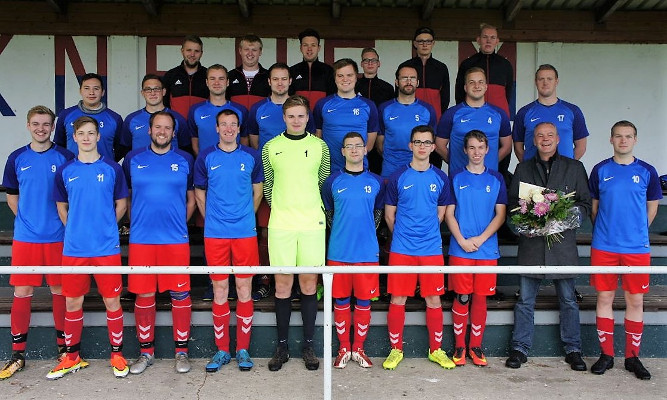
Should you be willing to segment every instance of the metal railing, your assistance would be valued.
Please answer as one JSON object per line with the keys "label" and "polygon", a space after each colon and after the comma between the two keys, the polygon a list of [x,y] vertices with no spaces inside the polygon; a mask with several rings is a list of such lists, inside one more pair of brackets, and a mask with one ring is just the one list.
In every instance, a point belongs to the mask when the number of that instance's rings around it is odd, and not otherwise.
{"label": "metal railing", "polygon": [[[523,266],[513,265],[511,266],[317,266],[286,267],[270,266],[0,266],[0,274],[43,274],[47,273],[58,274],[177,274],[287,274],[314,273],[323,275],[324,293],[331,293],[334,273],[429,273],[530,274],[562,274],[566,275],[600,273],[631,274],[667,274],[667,266]],[[323,335],[324,356],[323,399],[328,400],[332,399],[332,297],[324,295]]]}

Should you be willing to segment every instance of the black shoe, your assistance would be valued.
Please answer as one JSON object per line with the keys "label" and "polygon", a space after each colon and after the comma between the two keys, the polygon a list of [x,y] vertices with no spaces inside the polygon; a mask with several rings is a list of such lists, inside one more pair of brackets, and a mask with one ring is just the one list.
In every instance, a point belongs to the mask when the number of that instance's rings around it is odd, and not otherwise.
{"label": "black shoe", "polygon": [[591,366],[591,373],[598,375],[602,375],[609,369],[613,368],[614,364],[614,358],[611,356],[605,354],[601,354],[600,358]]}
{"label": "black shoe", "polygon": [[306,366],[307,370],[317,370],[319,367],[319,361],[316,356],[312,347],[308,346],[303,349],[302,353],[302,357]]}
{"label": "black shoe", "polygon": [[586,371],[587,367],[584,361],[581,356],[580,352],[574,351],[576,352],[571,352],[566,355],[565,360],[570,365],[572,370],[579,371]]}
{"label": "black shoe", "polygon": [[282,346],[278,346],[275,353],[268,363],[268,367],[270,371],[277,371],[281,369],[283,364],[289,361],[289,356],[288,349]]}
{"label": "black shoe", "polygon": [[527,362],[527,356],[520,351],[518,350],[511,350],[510,353],[509,357],[506,361],[505,365],[509,368],[516,369],[520,368],[522,364]]}
{"label": "black shoe", "polygon": [[625,358],[625,369],[631,372],[633,372],[638,379],[647,380],[651,380],[651,375],[649,371],[645,368],[641,362],[638,357]]}

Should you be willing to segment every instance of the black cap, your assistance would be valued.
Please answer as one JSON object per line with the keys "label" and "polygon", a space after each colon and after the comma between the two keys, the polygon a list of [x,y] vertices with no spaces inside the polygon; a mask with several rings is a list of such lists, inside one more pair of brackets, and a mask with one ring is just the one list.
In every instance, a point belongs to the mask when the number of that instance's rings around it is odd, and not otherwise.
{"label": "black cap", "polygon": [[429,27],[419,27],[415,32],[413,39],[414,40],[421,34],[428,34],[432,36],[435,40],[435,35],[433,30]]}

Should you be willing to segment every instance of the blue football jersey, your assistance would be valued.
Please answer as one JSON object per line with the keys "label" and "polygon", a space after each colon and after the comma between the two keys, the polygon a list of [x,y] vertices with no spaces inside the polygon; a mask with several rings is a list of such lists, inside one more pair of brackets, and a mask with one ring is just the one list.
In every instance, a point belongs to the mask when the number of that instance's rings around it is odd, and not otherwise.
{"label": "blue football jersey", "polygon": [[524,143],[524,161],[534,157],[538,153],[534,143],[534,129],[539,123],[546,122],[552,123],[556,126],[559,136],[558,153],[569,158],[574,158],[574,141],[587,137],[589,134],[582,111],[575,105],[559,99],[555,104],[548,106],[541,104],[537,100],[521,108],[517,113],[514,121],[513,130],[513,141]]}
{"label": "blue football jersey", "polygon": [[328,146],[331,159],[331,171],[334,172],[345,168],[345,160],[341,152],[344,136],[350,132],[357,132],[361,134],[365,143],[368,139],[368,133],[379,131],[378,113],[375,104],[370,100],[358,95],[351,99],[342,98],[335,93],[318,101],[313,112],[316,128],[322,130],[322,138]]}
{"label": "blue football jersey", "polygon": [[103,156],[93,163],[83,163],[76,158],[64,164],[57,169],[54,190],[54,198],[56,202],[68,203],[68,216],[65,231],[63,255],[74,257],[97,257],[120,254],[120,246],[114,201],[128,197],[128,190],[122,169],[117,163]]}
{"label": "blue football jersey", "polygon": [[240,144],[233,152],[226,152],[215,146],[207,148],[200,154],[195,163],[194,183],[196,188],[206,189],[206,212],[204,226],[204,236],[208,238],[244,238],[256,236],[256,229],[253,199],[253,185],[264,181],[260,154],[255,150]]}
{"label": "blue football jersey", "polygon": [[212,105],[209,100],[196,104],[191,107],[189,112],[187,121],[190,133],[192,137],[197,137],[199,141],[198,147],[200,152],[219,143],[219,136],[216,130],[217,123],[216,120],[217,115],[221,110],[229,109],[233,110],[239,116],[240,132],[236,139],[238,144],[241,136],[247,136],[247,128],[248,112],[245,107],[237,103],[230,101],[221,106]]}
{"label": "blue football jersey", "polygon": [[[487,169],[481,174],[473,174],[465,168],[450,176],[451,183],[452,197],[449,204],[455,205],[454,215],[459,226],[460,231],[464,238],[468,238],[480,235],[485,230],[496,215],[495,208],[497,204],[507,204],[507,193],[503,177],[496,171]],[[470,259],[485,260],[497,259],[500,257],[496,232],[487,239],[477,251],[469,253],[464,251],[453,237],[450,240],[449,255]]]}
{"label": "blue football jersey", "polygon": [[130,233],[129,242],[140,244],[177,244],[188,243],[186,196],[188,190],[193,190],[194,161],[191,155],[181,150],[173,149],[164,154],[157,154],[149,146],[129,152],[123,163],[123,170],[132,195],[130,219]]}
{"label": "blue football jersey", "polygon": [[386,179],[390,176],[399,168],[411,162],[413,155],[409,147],[411,130],[416,126],[423,125],[431,126],[435,131],[436,125],[436,112],[430,104],[418,99],[414,102],[410,104],[401,104],[395,98],[380,105],[378,112],[379,116],[380,130],[377,135],[384,135],[382,173],[382,177]]}
{"label": "blue football jersey", "polygon": [[391,247],[391,251],[400,254],[415,256],[429,256],[442,254],[442,240],[440,232],[440,222],[438,218],[438,206],[445,206],[451,202],[451,191],[448,176],[442,171],[432,166],[426,171],[417,171],[407,165],[397,170],[389,179],[386,188],[385,204],[397,207]]}
{"label": "blue football jersey", "polygon": [[85,112],[80,105],[75,105],[64,110],[59,114],[57,119],[54,137],[54,142],[62,146],[66,146],[68,150],[77,155],[78,153],[78,147],[73,138],[74,130],[74,122],[79,118],[83,116],[88,116],[94,118],[98,123],[98,128],[100,135],[100,140],[98,143],[98,150],[100,154],[114,161],[114,144],[119,143],[121,134],[122,122],[122,118],[116,113],[108,108],[104,108],[96,112]]}
{"label": "blue football jersey", "polygon": [[5,167],[2,185],[6,190],[8,194],[18,195],[18,211],[14,221],[14,240],[31,243],[46,243],[63,242],[65,228],[58,215],[55,201],[52,196],[57,167],[74,158],[74,154],[54,143],[49,149],[43,152],[35,152],[29,145],[19,148],[10,154]]}
{"label": "blue football jersey", "polygon": [[334,214],[329,242],[327,259],[344,263],[379,262],[379,250],[374,219],[374,210],[382,210],[384,206],[384,186],[381,178],[373,173],[366,171],[356,174],[343,171],[338,171],[327,178],[322,187],[322,199],[325,210],[333,210]]}
{"label": "blue football jersey", "polygon": [[489,143],[489,151],[485,158],[485,166],[494,170],[498,170],[498,154],[500,138],[511,135],[511,129],[507,115],[502,109],[487,103],[478,108],[469,106],[464,101],[448,109],[442,117],[437,128],[437,136],[449,140],[449,161],[448,170],[450,174],[463,168],[467,165],[468,159],[464,151],[464,135],[472,130],[480,130],[487,136]]}
{"label": "blue football jersey", "polygon": [[[123,122],[121,133],[120,144],[134,150],[147,147],[151,143],[149,131],[150,126],[149,121],[152,114],[143,108],[128,115]],[[166,108],[162,111],[168,112],[175,118],[174,137],[172,141],[172,146],[177,148],[190,146],[191,139],[186,120],[177,112]]]}
{"label": "blue football jersey", "polygon": [[626,165],[616,163],[612,157],[597,164],[591,172],[589,183],[592,198],[600,201],[593,229],[593,238],[591,247],[599,250],[617,253],[632,254],[650,253],[648,227],[647,201],[662,199],[662,192],[658,175],[654,167],[636,158],[633,163]]}

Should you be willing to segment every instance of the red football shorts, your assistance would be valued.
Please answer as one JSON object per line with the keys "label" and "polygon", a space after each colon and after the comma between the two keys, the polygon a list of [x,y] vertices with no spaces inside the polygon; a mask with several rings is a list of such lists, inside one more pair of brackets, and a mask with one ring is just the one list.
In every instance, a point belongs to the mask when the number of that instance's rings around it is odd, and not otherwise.
{"label": "red football shorts", "polygon": [[[189,243],[177,244],[131,244],[129,246],[128,262],[130,266],[136,266],[145,265],[156,266],[165,265],[186,266],[190,264],[190,248]],[[169,290],[181,292],[190,290],[190,274],[130,274],[128,277],[128,291],[138,294],[153,293],[157,291],[162,292]]]}
{"label": "red football shorts", "polygon": [[[12,246],[11,265],[16,266],[54,266],[61,265],[62,258],[63,242],[45,243],[31,243],[18,241],[14,240]],[[9,283],[13,286],[32,286],[37,287],[42,285],[44,274],[11,274]],[[61,274],[45,274],[47,284],[50,286],[61,286]]]}
{"label": "red football shorts", "polygon": [[[649,293],[649,274],[595,274],[591,274],[590,281],[591,286],[595,287],[597,291],[613,291],[617,289],[618,285],[618,277],[621,275],[622,283],[622,289],[632,294],[645,293]],[[605,251],[591,248],[591,265],[610,266],[645,266],[650,265],[650,253],[632,254],[624,254]]]}
{"label": "red football shorts", "polygon": [[[357,299],[366,300],[379,296],[379,274],[334,274],[333,279],[332,298],[346,298],[351,296],[354,290],[354,295]],[[327,265],[332,266],[348,266],[352,265],[361,266],[376,266],[380,264],[376,262],[354,263],[344,263],[327,259]]]}
{"label": "red football shorts", "polygon": [[[259,265],[259,255],[257,237],[253,236],[254,237],[229,239],[209,238],[204,238],[205,254],[208,266],[255,266]],[[226,280],[230,276],[227,274],[210,274],[211,280]],[[247,278],[253,276],[253,274],[236,274],[235,276],[239,278]]]}
{"label": "red football shorts", "polygon": [[[448,288],[459,294],[473,294],[488,296],[495,294],[496,288],[496,274],[483,274],[464,273],[460,274],[448,274]],[[448,265],[453,266],[497,266],[497,259],[487,260],[482,260],[470,259],[449,255]]]}
{"label": "red football shorts", "polygon": [[[443,295],[445,291],[444,274],[440,273],[432,274],[416,274],[405,273],[401,274],[388,274],[388,282],[387,287],[390,294],[398,296],[414,296],[416,287],[418,280],[420,285],[420,293],[422,297]],[[443,255],[424,256],[412,256],[391,252],[389,254],[388,265],[440,266],[444,266],[444,259]]]}
{"label": "red football shorts", "polygon": [[[62,281],[62,294],[67,297],[78,297],[83,296],[90,291],[90,274],[64,274]],[[114,255],[95,257],[78,257],[62,256],[62,265],[67,266],[117,266],[121,265],[121,257],[119,253]],[[120,274],[93,274],[101,297],[112,298],[120,296],[122,289],[122,279]]]}

